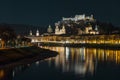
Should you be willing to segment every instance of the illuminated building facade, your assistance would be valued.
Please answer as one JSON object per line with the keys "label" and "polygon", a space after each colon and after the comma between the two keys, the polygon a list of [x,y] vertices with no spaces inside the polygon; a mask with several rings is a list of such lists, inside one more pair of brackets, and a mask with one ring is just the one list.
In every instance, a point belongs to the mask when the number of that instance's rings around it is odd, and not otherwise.
{"label": "illuminated building facade", "polygon": [[78,35],[87,34],[99,34],[98,26],[96,25],[94,29],[93,28],[90,24],[89,26],[85,27],[85,30],[81,30],[81,28],[78,28]]}
{"label": "illuminated building facade", "polygon": [[90,21],[94,20],[93,15],[89,16],[87,16],[85,14],[81,15],[75,15],[75,17],[66,18],[62,17],[64,18],[61,20],[66,21],[70,20],[73,21],[86,20],[92,20]]}
{"label": "illuminated building facade", "polygon": [[39,30],[37,28],[36,35],[37,36],[39,36]]}
{"label": "illuminated building facade", "polygon": [[88,25],[85,29],[85,34],[89,34],[91,30],[92,31],[93,30],[91,24],[89,27]]}
{"label": "illuminated building facade", "polygon": [[85,34],[99,34],[98,28],[96,24],[94,31],[91,25],[85,28]]}
{"label": "illuminated building facade", "polygon": [[56,24],[55,33],[56,35],[65,34],[66,34],[66,30],[64,25],[63,25],[61,30]]}

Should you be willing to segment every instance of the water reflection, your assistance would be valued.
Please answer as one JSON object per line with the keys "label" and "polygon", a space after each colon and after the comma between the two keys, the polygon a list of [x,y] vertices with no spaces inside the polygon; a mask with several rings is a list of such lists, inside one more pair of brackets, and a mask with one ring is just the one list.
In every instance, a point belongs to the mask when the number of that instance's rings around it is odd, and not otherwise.
{"label": "water reflection", "polygon": [[15,66],[9,66],[1,67],[0,70],[0,80],[13,80],[13,79],[16,75],[17,74],[21,73],[22,72],[30,67],[30,64],[25,64],[27,65],[22,65],[14,67]]}
{"label": "water reflection", "polygon": [[[61,47],[42,47],[48,49],[55,51],[58,51],[59,53],[60,54],[56,57],[55,58],[55,62],[54,60],[55,66],[55,67],[61,70],[63,71],[61,72],[75,72],[73,73],[78,74],[82,76],[89,75],[93,75],[96,71],[97,66],[98,62],[98,61],[102,63],[105,62],[107,63],[108,61],[108,63],[111,62],[118,64],[120,64],[120,50],[109,50],[103,49],[87,48],[83,47],[79,48]],[[49,66],[53,60],[52,58],[50,62],[49,60]]]}
{"label": "water reflection", "polygon": [[[14,80],[14,76],[15,78],[15,80],[17,80],[17,77],[15,76],[22,75],[23,71],[26,74],[31,74],[27,72],[24,71],[28,70],[29,72],[33,73],[34,71],[34,70],[41,71],[43,70],[40,70],[44,68],[40,67],[41,66],[45,67],[46,66],[54,68],[55,66],[55,70],[58,70],[63,73],[67,74],[71,73],[77,75],[79,75],[83,77],[88,76],[86,75],[94,76],[94,74],[99,73],[97,68],[104,68],[107,69],[108,67],[107,68],[103,67],[100,66],[102,62],[103,64],[104,62],[104,67],[107,63],[108,65],[106,66],[112,66],[111,63],[113,63],[118,66],[119,66],[120,62],[120,50],[115,50],[92,48],[87,48],[83,47],[79,48],[65,47],[41,47],[44,48],[59,52],[59,55],[55,57],[51,58],[50,58],[46,60],[47,65],[45,63],[41,65],[42,61],[38,61],[32,64],[28,64],[16,66],[12,66],[2,67],[0,69],[0,80]],[[40,72],[33,75],[38,75],[38,76],[43,74],[44,73]],[[46,72],[45,74],[49,73],[48,74],[48,76],[50,72]],[[32,65],[32,68],[36,68],[34,69],[30,69],[31,67]],[[116,68],[116,66],[111,67],[114,68]],[[45,61],[45,60],[43,60],[44,63]],[[29,71],[29,70],[33,70],[32,71]],[[108,71],[107,75],[109,73]],[[53,74],[55,74],[54,72]],[[32,78],[31,80],[33,80]],[[99,67],[98,66],[99,64]],[[19,77],[18,78],[19,80]]]}

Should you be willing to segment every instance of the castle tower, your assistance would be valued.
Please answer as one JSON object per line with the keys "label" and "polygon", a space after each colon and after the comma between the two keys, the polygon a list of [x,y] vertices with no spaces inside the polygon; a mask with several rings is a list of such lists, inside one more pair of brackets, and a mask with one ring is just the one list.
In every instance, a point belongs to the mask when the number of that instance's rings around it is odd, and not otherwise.
{"label": "castle tower", "polygon": [[39,30],[37,28],[36,35],[37,36],[39,36]]}
{"label": "castle tower", "polygon": [[29,35],[32,36],[32,31],[31,29]]}
{"label": "castle tower", "polygon": [[53,31],[50,25],[49,26],[47,30],[48,33],[52,33]]}
{"label": "castle tower", "polygon": [[57,25],[55,29],[55,34],[59,34],[59,29]]}

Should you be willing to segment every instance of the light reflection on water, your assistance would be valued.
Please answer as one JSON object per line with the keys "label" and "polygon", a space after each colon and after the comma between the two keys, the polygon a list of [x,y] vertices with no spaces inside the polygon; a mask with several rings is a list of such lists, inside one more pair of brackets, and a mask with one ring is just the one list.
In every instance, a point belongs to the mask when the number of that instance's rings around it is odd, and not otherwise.
{"label": "light reflection on water", "polygon": [[[41,47],[44,48],[59,52],[59,54],[56,58],[55,56],[55,67],[63,70],[61,71],[64,72],[74,72],[75,74],[79,74],[83,76],[85,76],[87,74],[93,75],[95,72],[97,67],[98,61],[102,63],[103,62],[114,62],[116,64],[120,64],[120,50],[111,50],[91,48],[87,48],[83,47],[79,48],[61,47]],[[51,64],[50,61],[49,64]]]}
{"label": "light reflection on water", "polygon": [[62,72],[74,72],[75,74],[79,74],[83,76],[87,73],[90,73],[92,75],[94,72],[95,67],[94,69],[95,65],[96,67],[96,62],[93,57],[95,55],[84,53],[86,52],[86,48],[82,47],[84,48],[76,48],[62,47],[53,47],[55,48],[44,47],[44,48],[53,50],[54,51],[58,51],[59,53],[60,54],[56,57],[55,58],[55,64],[56,68],[62,69]]}
{"label": "light reflection on water", "polygon": [[13,80],[13,78],[17,75],[15,74],[19,74],[19,73],[24,71],[25,70],[30,67],[30,64],[25,64],[27,65],[22,65],[14,67],[12,66],[7,66],[0,68],[0,80]]}
{"label": "light reflection on water", "polygon": [[[60,70],[63,74],[72,73],[76,75],[81,75],[79,76],[85,77],[86,75],[95,76],[93,75],[97,73],[98,64],[103,63],[108,64],[106,63],[113,63],[117,65],[120,65],[120,50],[114,50],[104,49],[88,48],[83,47],[79,48],[65,47],[41,47],[47,49],[48,49],[59,52],[59,55],[55,57],[50,58],[42,61],[36,61],[35,63],[31,64],[22,65],[14,67],[8,67],[0,68],[0,80],[14,80],[14,76],[15,77],[19,75],[23,75],[21,74],[32,67],[31,66],[36,68],[37,67],[44,65],[45,64],[41,64],[42,62],[47,61],[47,66],[49,67],[53,67],[53,66],[58,70]],[[37,73],[33,75],[38,75],[38,73]],[[109,64],[107,65],[111,66],[111,64]],[[25,74],[30,74],[26,72]],[[30,71],[31,73],[33,72],[31,71]],[[35,79],[30,79],[33,80]],[[16,78],[15,80],[17,80]]]}

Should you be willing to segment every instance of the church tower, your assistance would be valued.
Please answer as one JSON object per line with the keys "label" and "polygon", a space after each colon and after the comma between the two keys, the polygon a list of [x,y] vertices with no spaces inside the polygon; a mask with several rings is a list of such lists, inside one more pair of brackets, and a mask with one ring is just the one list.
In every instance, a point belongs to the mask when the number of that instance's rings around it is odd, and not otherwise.
{"label": "church tower", "polygon": [[99,34],[98,25],[96,25],[95,28],[96,34]]}
{"label": "church tower", "polygon": [[65,26],[63,24],[62,30],[62,34],[66,34]]}
{"label": "church tower", "polygon": [[59,34],[59,29],[57,25],[55,29],[55,34]]}
{"label": "church tower", "polygon": [[96,24],[95,29],[97,32],[98,30],[98,26]]}
{"label": "church tower", "polygon": [[37,28],[36,35],[37,36],[39,36],[39,30]]}
{"label": "church tower", "polygon": [[31,29],[29,35],[32,36],[32,31]]}
{"label": "church tower", "polygon": [[48,33],[52,33],[53,31],[50,25],[49,26],[47,30]]}

